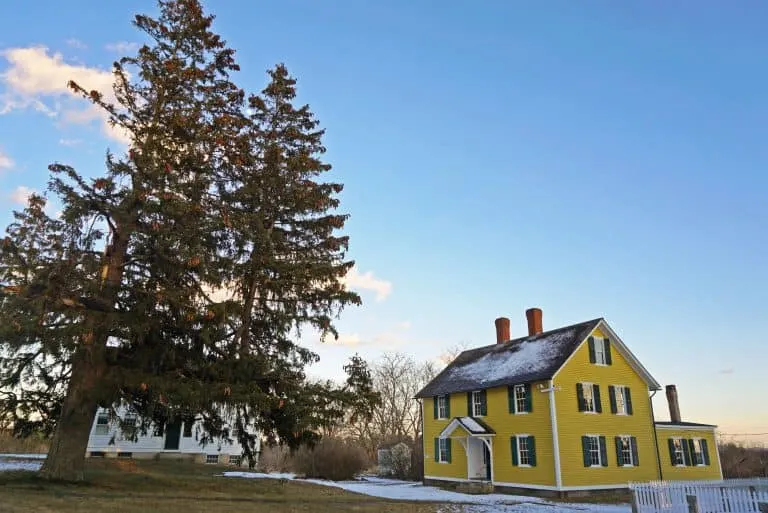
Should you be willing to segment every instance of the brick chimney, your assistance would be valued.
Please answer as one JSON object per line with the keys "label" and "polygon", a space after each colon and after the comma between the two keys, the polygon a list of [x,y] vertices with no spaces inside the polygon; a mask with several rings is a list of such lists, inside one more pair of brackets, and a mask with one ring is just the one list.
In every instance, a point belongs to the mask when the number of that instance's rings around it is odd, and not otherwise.
{"label": "brick chimney", "polygon": [[495,320],[497,343],[503,343],[508,341],[511,339],[510,334],[510,320],[504,317],[500,317]]}
{"label": "brick chimney", "polygon": [[538,308],[531,308],[525,311],[528,325],[528,335],[531,336],[539,334],[543,332],[542,315],[542,310]]}
{"label": "brick chimney", "polygon": [[672,423],[681,423],[681,418],[678,397],[676,387],[675,385],[666,385],[666,395],[667,397],[670,415],[670,419]]}

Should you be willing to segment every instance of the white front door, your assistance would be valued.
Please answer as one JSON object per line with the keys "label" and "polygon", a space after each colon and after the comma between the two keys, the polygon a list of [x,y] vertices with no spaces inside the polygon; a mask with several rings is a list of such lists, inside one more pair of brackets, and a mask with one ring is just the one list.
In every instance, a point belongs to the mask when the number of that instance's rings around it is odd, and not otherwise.
{"label": "white front door", "polygon": [[468,479],[485,479],[487,474],[487,463],[485,457],[484,442],[476,438],[470,437],[469,436],[467,444],[468,472]]}

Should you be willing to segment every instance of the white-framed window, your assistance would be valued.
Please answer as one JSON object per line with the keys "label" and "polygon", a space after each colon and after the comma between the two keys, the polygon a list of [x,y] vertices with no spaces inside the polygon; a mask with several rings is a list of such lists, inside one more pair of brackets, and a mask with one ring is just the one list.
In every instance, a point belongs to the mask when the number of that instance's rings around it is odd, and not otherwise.
{"label": "white-framed window", "polygon": [[617,437],[616,444],[617,442],[617,461],[620,466],[634,466],[636,464],[633,452],[632,441],[632,437],[627,435],[622,435]]}
{"label": "white-framed window", "polygon": [[209,454],[207,455],[206,456],[206,464],[218,464],[219,460],[219,455],[217,454]]}
{"label": "white-framed window", "polygon": [[616,413],[620,415],[624,415],[628,414],[627,401],[627,388],[624,386],[614,386],[615,399],[616,409]]}
{"label": "white-framed window", "polygon": [[127,413],[124,418],[124,422],[127,427],[136,427],[138,420],[137,414],[135,413]]}
{"label": "white-framed window", "polygon": [[674,438],[671,445],[672,449],[671,454],[672,452],[673,465],[678,466],[685,466],[685,450],[684,446],[685,440],[678,438]]}
{"label": "white-framed window", "polygon": [[444,463],[449,462],[449,453],[450,449],[449,446],[450,440],[446,438],[440,438],[438,444],[439,448],[438,455],[438,462]]}
{"label": "white-framed window", "polygon": [[483,399],[484,399],[482,391],[473,391],[472,394],[472,416],[478,417],[483,415]]}
{"label": "white-framed window", "polygon": [[438,419],[444,419],[448,418],[448,400],[449,400],[448,396],[438,396],[437,400],[438,402]]}
{"label": "white-framed window", "polygon": [[240,466],[242,459],[243,458],[239,455],[231,455],[229,459],[229,463],[232,465],[236,466]]}
{"label": "white-framed window", "polygon": [[606,339],[594,337],[595,359],[595,363],[602,365],[607,365],[606,348]]}
{"label": "white-framed window", "polygon": [[512,437],[513,465],[525,467],[531,467],[536,466],[536,459],[535,440],[533,436],[525,434],[521,434]]}
{"label": "white-framed window", "polygon": [[105,435],[109,434],[109,417],[107,412],[99,412],[97,415],[96,425],[94,433],[96,435]]}
{"label": "white-framed window", "polygon": [[586,466],[596,467],[599,466],[603,466],[602,453],[601,449],[600,436],[596,435],[586,435],[584,438],[585,448],[584,446],[585,456],[585,462],[590,464]]}
{"label": "white-framed window", "polygon": [[524,385],[515,385],[514,388],[515,413],[528,413],[528,406],[527,387]]}
{"label": "white-framed window", "polygon": [[598,413],[602,412],[599,385],[591,383],[579,383],[577,386],[577,391],[579,406],[579,411],[590,413]]}
{"label": "white-framed window", "polygon": [[693,465],[700,466],[705,465],[705,461],[704,452],[702,445],[702,440],[699,438],[693,438],[691,448],[692,448],[691,455]]}

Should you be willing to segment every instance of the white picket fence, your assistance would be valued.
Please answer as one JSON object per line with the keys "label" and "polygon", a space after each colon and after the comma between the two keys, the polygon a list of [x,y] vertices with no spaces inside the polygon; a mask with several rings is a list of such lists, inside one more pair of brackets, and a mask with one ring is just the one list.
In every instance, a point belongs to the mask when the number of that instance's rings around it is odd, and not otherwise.
{"label": "white picket fence", "polygon": [[[656,481],[641,483],[629,483],[633,494],[633,513],[761,513],[761,502],[764,509],[768,504],[768,479],[735,479],[720,481]],[[695,496],[695,504],[689,504],[688,496]]]}

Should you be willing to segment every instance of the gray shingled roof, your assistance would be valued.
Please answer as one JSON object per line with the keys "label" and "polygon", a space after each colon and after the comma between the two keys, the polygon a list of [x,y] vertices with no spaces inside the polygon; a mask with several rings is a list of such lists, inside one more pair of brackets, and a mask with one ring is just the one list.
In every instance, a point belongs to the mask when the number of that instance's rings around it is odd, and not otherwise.
{"label": "gray shingled roof", "polygon": [[601,318],[502,343],[464,351],[447,367],[422,389],[415,397],[420,398],[491,388],[511,384],[518,384],[550,379],[577,347],[602,320]]}

